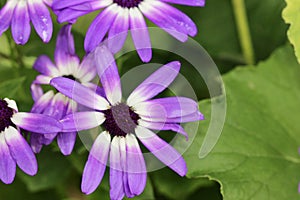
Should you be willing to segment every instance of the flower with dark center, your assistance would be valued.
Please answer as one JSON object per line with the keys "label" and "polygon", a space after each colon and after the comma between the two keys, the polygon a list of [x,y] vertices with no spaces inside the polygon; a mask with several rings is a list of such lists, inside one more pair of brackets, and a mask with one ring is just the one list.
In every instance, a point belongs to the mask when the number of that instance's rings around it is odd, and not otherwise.
{"label": "flower with dark center", "polygon": [[29,175],[35,175],[37,172],[37,162],[33,152],[28,144],[21,134],[20,129],[21,128],[28,131],[37,131],[43,134],[49,134],[61,131],[62,127],[59,121],[55,120],[54,118],[38,114],[19,112],[15,101],[6,98],[4,99],[0,99],[0,180],[5,183],[9,184],[13,182],[16,172],[16,164],[20,167],[22,171]]}
{"label": "flower with dark center", "polygon": [[169,5],[168,3],[179,4],[191,6],[204,6],[206,0],[100,0],[78,0],[74,1],[68,0],[54,0],[52,8],[58,12],[58,20],[60,23],[65,22],[74,22],[77,18],[81,16],[97,10],[103,10],[94,20],[87,31],[84,43],[85,51],[90,52],[93,50],[104,40],[106,35],[109,37],[107,41],[109,49],[114,53],[118,52],[122,48],[127,37],[128,30],[130,30],[134,44],[141,59],[145,62],[149,62],[152,57],[152,52],[148,29],[145,21],[143,15],[155,24],[180,41],[183,42],[187,41],[189,35],[193,37],[197,34],[197,28],[194,22],[185,14],[179,10]]}
{"label": "flower with dark center", "polygon": [[[71,31],[71,25],[64,25],[60,31],[57,38],[55,53],[54,54],[55,64],[46,56],[43,55],[39,57],[34,64],[33,68],[42,74],[36,77],[31,86],[32,96],[35,102],[31,110],[34,113],[39,113],[51,116],[59,120],[65,116],[78,110],[77,103],[60,93],[51,90],[45,93],[43,91],[41,85],[48,85],[51,79],[57,77],[64,77],[71,80],[75,80],[92,89],[98,88],[90,81],[97,75],[92,56],[86,56],[81,63],[79,57],[75,54],[74,41]],[[43,145],[47,145],[51,143],[57,135],[57,142],[60,149],[64,155],[68,155],[72,152],[76,139],[76,131],[65,133],[59,133],[43,135],[33,132],[30,137],[32,150],[36,153],[40,152]]]}
{"label": "flower with dark center", "polygon": [[52,36],[53,26],[51,17],[49,12],[47,6],[51,6],[50,0],[8,0],[4,7],[0,11],[0,37],[11,25],[11,30],[14,41],[18,44],[24,45],[28,40],[30,36],[31,29],[30,25],[30,21],[31,21],[37,33],[44,42],[49,42]]}
{"label": "flower with dark center", "polygon": [[105,98],[77,82],[63,77],[55,78],[51,80],[51,85],[55,87],[58,91],[71,98],[75,101],[94,110],[91,111],[72,113],[61,120],[64,131],[77,131],[90,129],[103,124],[105,131],[99,134],[92,147],[90,152],[89,157],[84,169],[81,188],[84,193],[89,194],[93,192],[98,186],[103,176],[108,158],[110,155],[110,195],[111,199],[122,199],[125,195],[128,197],[133,197],[142,193],[145,187],[147,174],[144,158],[138,143],[137,138],[160,160],[181,176],[185,175],[187,170],[185,162],[180,154],[171,146],[159,137],[149,129],[160,130],[173,130],[187,137],[187,134],[180,125],[180,123],[202,120],[203,116],[198,110],[198,105],[194,100],[183,97],[173,97],[154,99],[150,99],[167,88],[179,73],[180,63],[176,61],[167,64],[158,69],[137,87],[130,95],[124,104],[121,100],[122,94],[120,80],[117,67],[112,54],[106,46],[100,46],[95,49],[94,55],[98,74],[105,93]]}

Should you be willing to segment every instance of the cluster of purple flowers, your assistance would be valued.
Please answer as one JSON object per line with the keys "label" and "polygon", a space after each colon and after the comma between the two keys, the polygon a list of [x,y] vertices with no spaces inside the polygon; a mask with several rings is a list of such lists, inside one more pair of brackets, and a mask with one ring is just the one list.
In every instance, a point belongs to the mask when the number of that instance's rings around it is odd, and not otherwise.
{"label": "cluster of purple flowers", "polygon": [[[196,25],[189,17],[167,3],[194,6],[204,6],[205,0],[52,0],[8,0],[0,12],[0,35],[10,27],[13,38],[17,44],[25,44],[30,36],[30,20],[38,34],[44,42],[48,42],[52,36],[52,21],[47,6],[51,8],[58,17],[58,22],[69,22],[61,28],[57,38],[56,48],[54,54],[54,63],[45,55],[39,56],[32,67],[40,73],[32,83],[31,88],[34,105],[29,113],[19,112],[14,101],[6,98],[0,100],[0,179],[7,184],[13,181],[16,170],[16,163],[26,174],[33,175],[37,173],[37,164],[34,153],[39,153],[44,145],[49,145],[56,137],[59,148],[64,155],[71,155],[76,138],[77,131],[86,130],[102,125],[104,131],[100,133],[94,142],[84,169],[81,188],[84,193],[90,194],[98,187],[104,174],[108,160],[110,168],[110,193],[111,199],[121,199],[125,196],[133,197],[142,193],[145,187],[147,174],[146,164],[138,140],[162,162],[181,176],[185,175],[187,171],[186,164],[179,152],[162,139],[151,130],[171,130],[189,137],[180,124],[204,119],[203,115],[198,111],[198,104],[194,100],[184,97],[171,97],[152,99],[167,88],[177,76],[181,65],[177,60],[164,65],[154,72],[135,89],[131,93],[125,102],[122,98],[121,81],[113,55],[123,47],[129,29],[138,54],[143,62],[149,62],[152,57],[151,43],[146,23],[143,14],[151,21],[179,40],[184,42],[191,36],[195,36],[197,32]],[[87,54],[81,61],[75,52],[74,39],[71,33],[72,23],[76,23],[77,18],[99,9],[103,9],[90,26],[85,37],[84,46]],[[30,132],[30,147],[21,133],[21,128]],[[44,91],[42,85],[52,85],[56,90]],[[92,82],[97,75],[100,79],[101,86]],[[102,43],[106,38],[108,43]]]}

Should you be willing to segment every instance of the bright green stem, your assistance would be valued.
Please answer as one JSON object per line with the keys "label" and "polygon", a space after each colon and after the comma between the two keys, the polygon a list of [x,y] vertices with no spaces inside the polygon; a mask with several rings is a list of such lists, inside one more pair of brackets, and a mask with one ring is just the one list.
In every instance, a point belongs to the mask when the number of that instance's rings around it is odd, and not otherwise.
{"label": "bright green stem", "polygon": [[255,62],[255,58],[254,53],[249,26],[248,22],[246,9],[244,0],[232,0],[233,8],[238,31],[239,37],[240,42],[243,53],[244,58],[246,62],[246,64],[254,64]]}

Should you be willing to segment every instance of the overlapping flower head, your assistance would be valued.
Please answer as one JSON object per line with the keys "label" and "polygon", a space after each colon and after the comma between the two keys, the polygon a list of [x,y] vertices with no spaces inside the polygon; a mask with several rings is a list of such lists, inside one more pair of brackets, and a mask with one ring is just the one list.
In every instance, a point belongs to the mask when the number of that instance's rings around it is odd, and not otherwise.
{"label": "overlapping flower head", "polygon": [[62,77],[52,79],[51,83],[57,90],[81,104],[87,106],[93,111],[79,112],[68,115],[61,120],[63,131],[77,131],[89,129],[101,125],[106,129],[96,139],[91,149],[89,157],[84,169],[82,180],[82,191],[87,194],[92,193],[98,186],[103,178],[108,158],[110,163],[110,193],[111,199],[122,199],[125,195],[128,197],[133,197],[142,193],[146,183],[147,172],[145,162],[137,138],[160,160],[181,176],[185,175],[187,171],[185,162],[180,154],[171,146],[149,129],[160,130],[172,130],[187,136],[180,123],[202,120],[203,116],[198,110],[198,106],[196,102],[191,99],[183,97],[172,97],[152,99],[154,97],[165,89],[171,84],[178,74],[180,69],[180,63],[176,61],[166,64],[153,73],[136,88],[129,96],[125,103],[122,100],[122,93],[120,79],[117,67],[113,56],[106,46],[98,46],[93,54],[96,62],[97,71],[105,93],[105,97],[101,96],[95,92],[75,81]]}
{"label": "overlapping flower head", "polygon": [[7,2],[4,6],[0,11],[0,37],[10,26],[14,41],[18,44],[24,45],[28,40],[30,36],[31,29],[30,25],[30,21],[31,21],[37,33],[41,39],[45,42],[49,42],[52,36],[53,27],[51,18],[50,13],[46,5],[51,6],[53,0],[7,0]]}
{"label": "overlapping flower head", "polygon": [[[113,53],[118,52],[122,47],[126,39],[128,30],[130,29],[134,44],[140,57],[144,62],[148,62],[151,60],[152,54],[151,44],[146,23],[143,16],[144,15],[151,21],[182,42],[187,40],[189,36],[195,36],[197,33],[197,28],[193,21],[189,17],[179,10],[169,5],[168,3],[179,4],[193,6],[204,6],[205,0],[100,0],[53,0],[53,9],[59,11],[58,18],[58,22],[72,22],[79,17],[100,9],[105,8],[94,20],[87,31],[84,43],[85,50],[89,52],[102,42],[107,33],[108,35],[108,46]],[[111,40],[114,36],[118,39]]]}
{"label": "overlapping flower head", "polygon": [[13,182],[16,172],[16,165],[18,165],[26,174],[31,175],[35,175],[37,172],[37,162],[35,156],[30,147],[26,141],[21,134],[20,128],[30,131],[36,130],[42,134],[48,134],[57,132],[61,131],[61,125],[58,121],[53,118],[39,114],[35,114],[29,113],[19,112],[15,101],[7,98],[3,99],[0,99],[0,167],[0,178],[3,183],[9,184]]}
{"label": "overlapping flower head", "polygon": [[[31,88],[33,98],[35,102],[32,108],[31,112],[38,113],[51,116],[59,120],[65,116],[74,112],[77,111],[77,104],[67,97],[58,92],[58,94],[51,90],[45,93],[44,92],[41,86],[44,85],[49,85],[52,78],[59,77],[64,77],[72,80],[76,80],[87,87],[95,89],[97,86],[90,82],[96,76],[96,69],[91,55],[84,57],[81,63],[79,57],[75,54],[74,41],[71,31],[71,25],[66,25],[61,28],[57,38],[56,47],[54,56],[55,64],[47,56],[43,55],[38,58],[32,67],[40,73],[33,82]],[[57,136],[58,145],[64,155],[69,155],[72,151],[76,138],[76,132],[70,132],[61,134],[63,133],[42,135],[37,133],[31,133],[31,145],[35,153],[39,153],[43,145],[47,145],[51,143],[53,139]]]}

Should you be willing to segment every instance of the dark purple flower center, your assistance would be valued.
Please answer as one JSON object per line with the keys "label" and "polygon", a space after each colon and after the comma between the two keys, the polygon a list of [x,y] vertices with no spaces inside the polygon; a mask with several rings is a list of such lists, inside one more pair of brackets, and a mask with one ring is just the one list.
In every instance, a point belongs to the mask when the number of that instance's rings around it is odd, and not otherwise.
{"label": "dark purple flower center", "polygon": [[72,75],[65,75],[62,77],[70,79],[75,81],[77,79]]}
{"label": "dark purple flower center", "polygon": [[11,122],[11,118],[14,112],[12,108],[8,107],[8,103],[4,100],[0,99],[0,132],[4,131],[5,129],[6,128],[7,128],[12,125],[13,125],[12,120]]}
{"label": "dark purple flower center", "polygon": [[113,136],[126,136],[127,133],[134,133],[134,131],[137,125],[137,122],[140,118],[132,109],[125,104],[121,103],[111,107],[111,109],[103,111],[105,115],[106,120],[103,124],[104,128]]}
{"label": "dark purple flower center", "polygon": [[129,8],[136,7],[144,0],[114,0],[112,1],[120,6],[125,8],[125,7]]}

